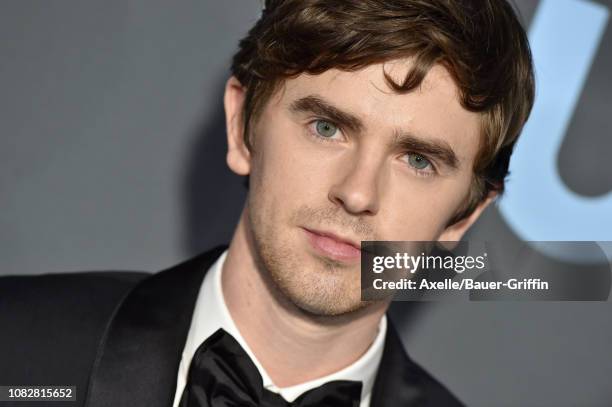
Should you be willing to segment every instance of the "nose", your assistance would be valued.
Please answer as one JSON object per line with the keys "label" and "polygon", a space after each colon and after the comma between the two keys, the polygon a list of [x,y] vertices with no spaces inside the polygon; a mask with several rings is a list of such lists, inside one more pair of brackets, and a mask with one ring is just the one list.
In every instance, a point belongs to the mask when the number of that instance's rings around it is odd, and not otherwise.
{"label": "nose", "polygon": [[351,165],[344,165],[344,170],[338,180],[330,188],[328,195],[329,198],[334,204],[342,206],[348,213],[355,215],[373,215],[379,212],[382,175],[382,166],[373,155],[367,156],[362,155],[353,158]]}

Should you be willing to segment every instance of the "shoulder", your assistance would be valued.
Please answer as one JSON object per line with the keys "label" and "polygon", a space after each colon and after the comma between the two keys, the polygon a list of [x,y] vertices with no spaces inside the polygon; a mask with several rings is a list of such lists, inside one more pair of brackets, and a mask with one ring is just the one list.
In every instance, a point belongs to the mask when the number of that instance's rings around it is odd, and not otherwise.
{"label": "shoulder", "polygon": [[99,314],[104,314],[131,288],[141,280],[150,274],[142,272],[110,271],[94,271],[90,272],[63,273],[28,276],[10,276],[0,277],[0,317],[4,322],[8,319],[16,319],[27,314],[34,316],[45,316],[39,322],[50,321],[57,317],[67,320],[74,316],[85,314],[94,317]]}
{"label": "shoulder", "polygon": [[0,338],[0,358],[7,369],[0,371],[0,382],[27,385],[46,384],[49,380],[84,385],[100,339],[117,306],[129,291],[150,274],[142,272],[106,271],[49,274],[32,276],[10,276],[0,277],[0,328],[4,333]]}

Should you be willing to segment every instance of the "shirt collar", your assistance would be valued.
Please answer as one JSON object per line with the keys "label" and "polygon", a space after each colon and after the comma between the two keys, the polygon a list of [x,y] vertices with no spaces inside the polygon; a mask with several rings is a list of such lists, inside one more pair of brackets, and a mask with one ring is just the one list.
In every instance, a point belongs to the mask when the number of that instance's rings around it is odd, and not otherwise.
{"label": "shirt collar", "polygon": [[200,344],[221,327],[235,338],[249,356],[257,368],[263,380],[264,387],[283,396],[289,402],[293,401],[303,393],[311,389],[333,380],[353,380],[362,382],[362,401],[365,399],[369,400],[380,361],[382,356],[387,327],[386,315],[381,318],[377,335],[369,348],[360,358],[350,365],[329,375],[290,387],[280,388],[274,384],[265,370],[255,356],[235,325],[224,300],[221,284],[221,276],[225,259],[227,255],[227,249],[217,260],[206,274],[197,299],[179,370],[179,384],[184,384],[192,358]]}

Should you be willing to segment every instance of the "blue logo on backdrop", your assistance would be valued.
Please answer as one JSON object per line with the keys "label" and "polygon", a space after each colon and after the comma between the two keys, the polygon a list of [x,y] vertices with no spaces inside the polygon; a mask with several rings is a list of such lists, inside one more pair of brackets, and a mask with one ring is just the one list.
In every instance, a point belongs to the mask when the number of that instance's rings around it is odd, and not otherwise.
{"label": "blue logo on backdrop", "polygon": [[[609,15],[607,7],[584,0],[541,0],[530,29],[529,35],[536,71],[537,94],[531,116],[516,146],[510,165],[511,177],[508,181],[506,194],[500,201],[500,211],[509,225],[520,238],[527,241],[559,240],[576,241],[612,241],[612,192],[596,198],[578,195],[566,187],[557,171],[556,161],[562,142],[602,37]],[[536,248],[559,259],[583,262],[589,262],[588,258],[581,257],[579,253],[551,252],[545,246]],[[612,251],[609,245],[605,250],[612,260]]]}

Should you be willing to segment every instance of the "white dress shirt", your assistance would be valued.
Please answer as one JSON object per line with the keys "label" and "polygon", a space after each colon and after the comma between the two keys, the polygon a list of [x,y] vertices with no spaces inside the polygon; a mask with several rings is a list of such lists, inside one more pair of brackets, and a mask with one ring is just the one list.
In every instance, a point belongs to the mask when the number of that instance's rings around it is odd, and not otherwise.
{"label": "white dress shirt", "polygon": [[187,381],[189,366],[197,348],[211,335],[221,327],[234,337],[250,357],[257,368],[263,380],[263,384],[266,389],[279,394],[286,400],[290,402],[298,398],[302,393],[333,380],[353,380],[362,382],[362,390],[360,407],[369,407],[371,394],[376,374],[382,356],[387,326],[386,315],[381,318],[377,335],[370,347],[360,358],[350,365],[332,374],[289,387],[279,388],[274,384],[241,335],[230,315],[225,302],[221,285],[221,275],[227,251],[225,251],[206,274],[200,289],[178,371],[176,391],[173,406],[177,407],[179,403]]}

